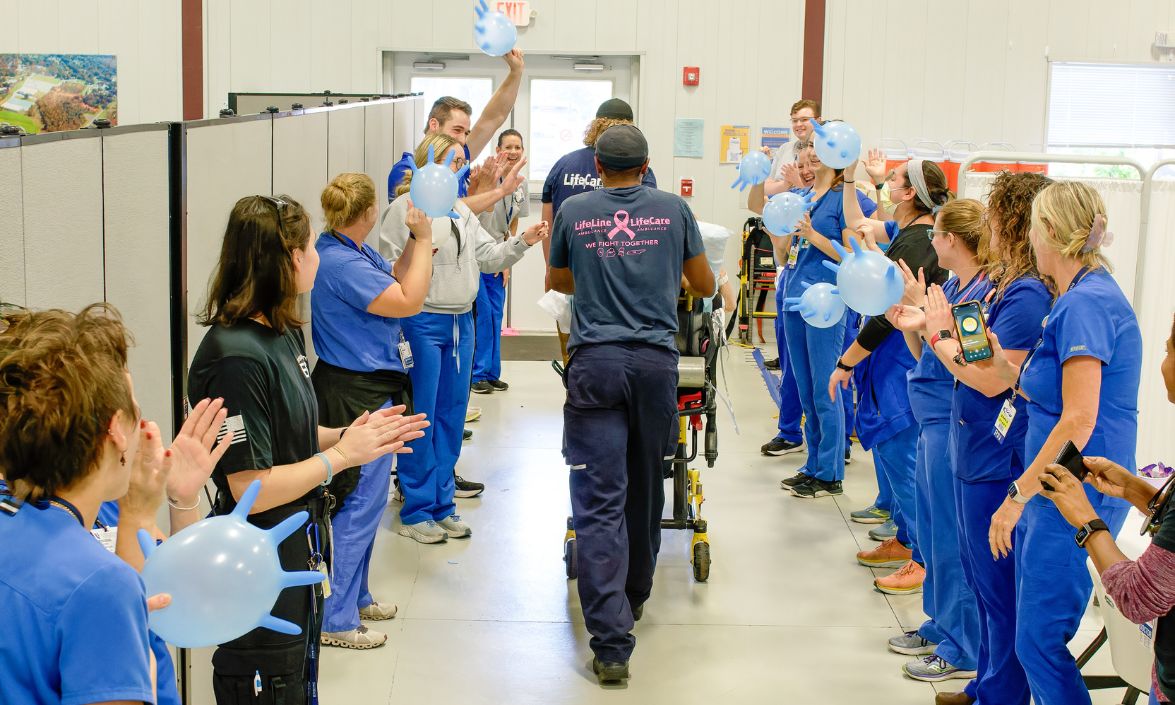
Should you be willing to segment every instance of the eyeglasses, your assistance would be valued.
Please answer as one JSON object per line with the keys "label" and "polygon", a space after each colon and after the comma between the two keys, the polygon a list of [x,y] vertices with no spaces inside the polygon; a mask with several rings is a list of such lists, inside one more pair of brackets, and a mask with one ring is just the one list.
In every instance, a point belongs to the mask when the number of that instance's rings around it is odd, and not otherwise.
{"label": "eyeglasses", "polygon": [[276,226],[279,234],[284,239],[283,216],[283,212],[289,203],[281,199],[270,196],[260,195],[259,197],[274,207],[276,216]]}
{"label": "eyeglasses", "polygon": [[936,235],[940,235],[944,236],[949,234],[949,231],[940,230],[936,230],[932,229],[932,230],[928,231],[928,239],[932,241]]}

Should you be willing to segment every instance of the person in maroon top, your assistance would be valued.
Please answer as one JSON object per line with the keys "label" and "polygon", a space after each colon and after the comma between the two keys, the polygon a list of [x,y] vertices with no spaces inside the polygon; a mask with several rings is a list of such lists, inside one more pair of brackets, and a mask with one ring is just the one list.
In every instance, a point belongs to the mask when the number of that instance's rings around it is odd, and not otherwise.
{"label": "person in maroon top", "polygon": [[[1131,561],[1123,554],[1093,508],[1077,478],[1060,465],[1049,465],[1039,479],[1046,484],[1042,494],[1052,501],[1068,522],[1078,529],[1077,540],[1089,553],[1101,577],[1105,590],[1125,617],[1138,624],[1158,619],[1154,640],[1155,659],[1151,703],[1175,702],[1175,517],[1170,516],[1175,510],[1169,500],[1175,492],[1175,481],[1170,481],[1160,490],[1106,458],[1086,457],[1083,462],[1090,472],[1084,480],[1105,495],[1124,498],[1149,517],[1148,529],[1154,536],[1152,543],[1137,561]],[[1169,401],[1175,404],[1175,320],[1161,369]]]}

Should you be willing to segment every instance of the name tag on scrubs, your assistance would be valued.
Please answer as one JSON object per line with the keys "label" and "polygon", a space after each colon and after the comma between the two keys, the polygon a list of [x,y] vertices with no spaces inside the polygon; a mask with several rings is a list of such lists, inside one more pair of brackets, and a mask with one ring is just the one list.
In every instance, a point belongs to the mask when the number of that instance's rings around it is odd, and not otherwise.
{"label": "name tag on scrubs", "polygon": [[401,340],[397,346],[399,355],[403,366],[406,370],[411,369],[414,365],[414,361],[410,344],[406,339],[401,338]]}
{"label": "name tag on scrubs", "polygon": [[92,529],[91,532],[94,536],[106,549],[112,553],[116,552],[116,545],[118,526],[104,528]]}
{"label": "name tag on scrubs", "polygon": [[325,561],[322,561],[319,565],[317,569],[325,577],[321,584],[324,599],[329,598],[332,594],[329,570]]}
{"label": "name tag on scrubs", "polygon": [[1017,412],[1012,399],[1006,399],[995,421],[994,434],[998,441],[1002,443],[1011,427]]}

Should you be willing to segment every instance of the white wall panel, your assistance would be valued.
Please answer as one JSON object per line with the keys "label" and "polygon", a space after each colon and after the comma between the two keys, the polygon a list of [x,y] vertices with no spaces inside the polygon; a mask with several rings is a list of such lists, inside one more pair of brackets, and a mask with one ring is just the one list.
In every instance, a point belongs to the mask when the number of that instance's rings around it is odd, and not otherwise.
{"label": "white wall panel", "polygon": [[166,439],[171,438],[172,424],[170,285],[168,133],[163,129],[104,136],[102,140],[104,180],[105,265],[106,297],[121,313],[134,338],[129,361],[137,398],[142,408],[144,417],[158,423]]}
{"label": "white wall panel", "polygon": [[[400,152],[393,146],[397,132],[396,117],[398,104],[364,106],[365,141],[364,170],[375,182],[377,198],[381,214],[388,200],[387,187],[387,178],[392,166],[400,157]],[[409,130],[414,123],[411,116],[411,102],[405,111],[407,117],[405,121]],[[375,234],[368,239],[375,246],[379,234]]]}
{"label": "white wall panel", "polygon": [[0,199],[0,301],[25,305],[25,258],[24,249],[22,188],[20,147],[0,148],[0,192],[6,195]]}
{"label": "white wall panel", "polygon": [[271,193],[271,163],[272,121],[267,118],[190,127],[186,131],[187,178],[187,263],[188,359],[184,364],[189,364],[206,330],[195,324],[195,314],[206,300],[209,280],[218,259],[229,214],[235,202],[243,196]]}
{"label": "white wall panel", "polygon": [[328,155],[327,176],[328,180],[338,174],[345,172],[364,172],[365,146],[365,108],[357,106],[352,108],[333,111],[328,114]]}
{"label": "white wall panel", "polygon": [[25,144],[21,146],[27,306],[41,308],[62,308],[76,311],[87,305],[104,299],[101,140],[94,137]]}
{"label": "white wall panel", "polygon": [[320,203],[321,192],[334,174],[328,170],[327,154],[329,115],[325,112],[274,118],[273,123],[273,193],[290,195],[301,204],[310,216],[312,230],[317,233],[324,229],[324,219]]}

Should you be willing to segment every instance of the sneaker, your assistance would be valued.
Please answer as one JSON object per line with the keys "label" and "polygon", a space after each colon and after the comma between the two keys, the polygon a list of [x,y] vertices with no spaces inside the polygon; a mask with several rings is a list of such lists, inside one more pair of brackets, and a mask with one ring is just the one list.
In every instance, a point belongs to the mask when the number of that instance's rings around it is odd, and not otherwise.
{"label": "sneaker", "polygon": [[877,590],[886,594],[896,595],[913,594],[921,592],[926,575],[926,569],[911,560],[890,575],[874,579],[874,585]]}
{"label": "sneaker", "polygon": [[392,499],[395,502],[402,503],[406,500],[399,486],[397,486],[394,491]]}
{"label": "sneaker", "polygon": [[406,525],[401,525],[398,531],[399,534],[413,539],[420,543],[427,544],[441,543],[447,541],[447,533],[432,520],[428,520],[416,524]]}
{"label": "sneaker", "polygon": [[792,442],[776,437],[761,447],[761,454],[769,456],[780,456],[805,450],[805,444],[802,442]]}
{"label": "sneaker", "polygon": [[488,384],[496,391],[507,391],[509,388],[509,384],[503,381],[498,379],[490,380],[489,379]]}
{"label": "sneaker", "polygon": [[321,632],[320,643],[325,646],[331,646],[361,650],[377,648],[385,644],[387,640],[387,634],[379,631],[369,629],[362,624],[355,629],[344,632]]}
{"label": "sneaker", "polygon": [[780,482],[781,489],[790,492],[797,486],[806,482],[810,477],[810,475],[800,472],[795,475]]}
{"label": "sneaker", "polygon": [[846,445],[844,459],[845,457],[845,465],[852,464],[851,443]]}
{"label": "sneaker", "polygon": [[831,481],[827,482],[813,477],[807,481],[792,488],[792,495],[798,498],[817,498],[822,497],[843,495],[842,483],[839,481]]}
{"label": "sneaker", "polygon": [[462,441],[466,441],[470,440],[473,436],[473,432],[468,429],[463,429]]}
{"label": "sneaker", "polygon": [[374,601],[369,605],[359,609],[360,618],[364,620],[377,621],[389,620],[395,617],[397,613],[397,606],[393,604],[385,605]]}
{"label": "sneaker", "polygon": [[872,505],[868,508],[851,512],[850,517],[853,522],[864,524],[883,524],[890,519],[890,512]]}
{"label": "sneaker", "polygon": [[927,682],[938,682],[953,679],[971,679],[976,677],[977,672],[973,670],[968,671],[960,669],[948,663],[939,656],[932,654],[904,664],[902,670],[909,677],[916,680]]}
{"label": "sneaker", "polygon": [[912,550],[904,546],[894,537],[881,543],[877,548],[870,551],[859,551],[856,556],[859,564],[870,568],[882,568],[887,567],[898,568],[903,566],[912,559]]}
{"label": "sneaker", "polygon": [[485,484],[468,481],[459,475],[455,475],[455,497],[460,498],[471,498],[476,497],[483,493],[485,488]]}
{"label": "sneaker", "polygon": [[597,676],[600,685],[618,685],[622,684],[630,677],[628,663],[626,662],[602,662],[597,658],[593,658],[592,665],[592,670]]}
{"label": "sneaker", "polygon": [[477,421],[482,416],[482,411],[480,407],[469,406],[466,413],[465,422],[470,423]]}
{"label": "sneaker", "polygon": [[938,645],[925,639],[916,630],[907,632],[900,636],[889,638],[888,643],[889,649],[896,653],[913,656],[924,656],[933,654]]}
{"label": "sneaker", "polygon": [[882,542],[891,539],[896,538],[897,530],[897,526],[893,519],[889,517],[884,523],[868,532],[869,538],[875,541]]}
{"label": "sneaker", "polygon": [[778,357],[772,360],[767,360],[763,363],[765,368],[771,370],[780,370],[780,360]]}
{"label": "sneaker", "polygon": [[640,621],[643,615],[643,610],[644,604],[642,603],[631,607],[631,611],[634,619],[634,621]]}
{"label": "sneaker", "polygon": [[460,538],[467,538],[471,536],[472,532],[470,527],[462,521],[459,515],[454,514],[437,522],[437,525],[443,529],[449,538],[459,539]]}
{"label": "sneaker", "polygon": [[494,391],[494,387],[487,381],[478,381],[471,384],[471,392],[478,394],[489,394]]}

